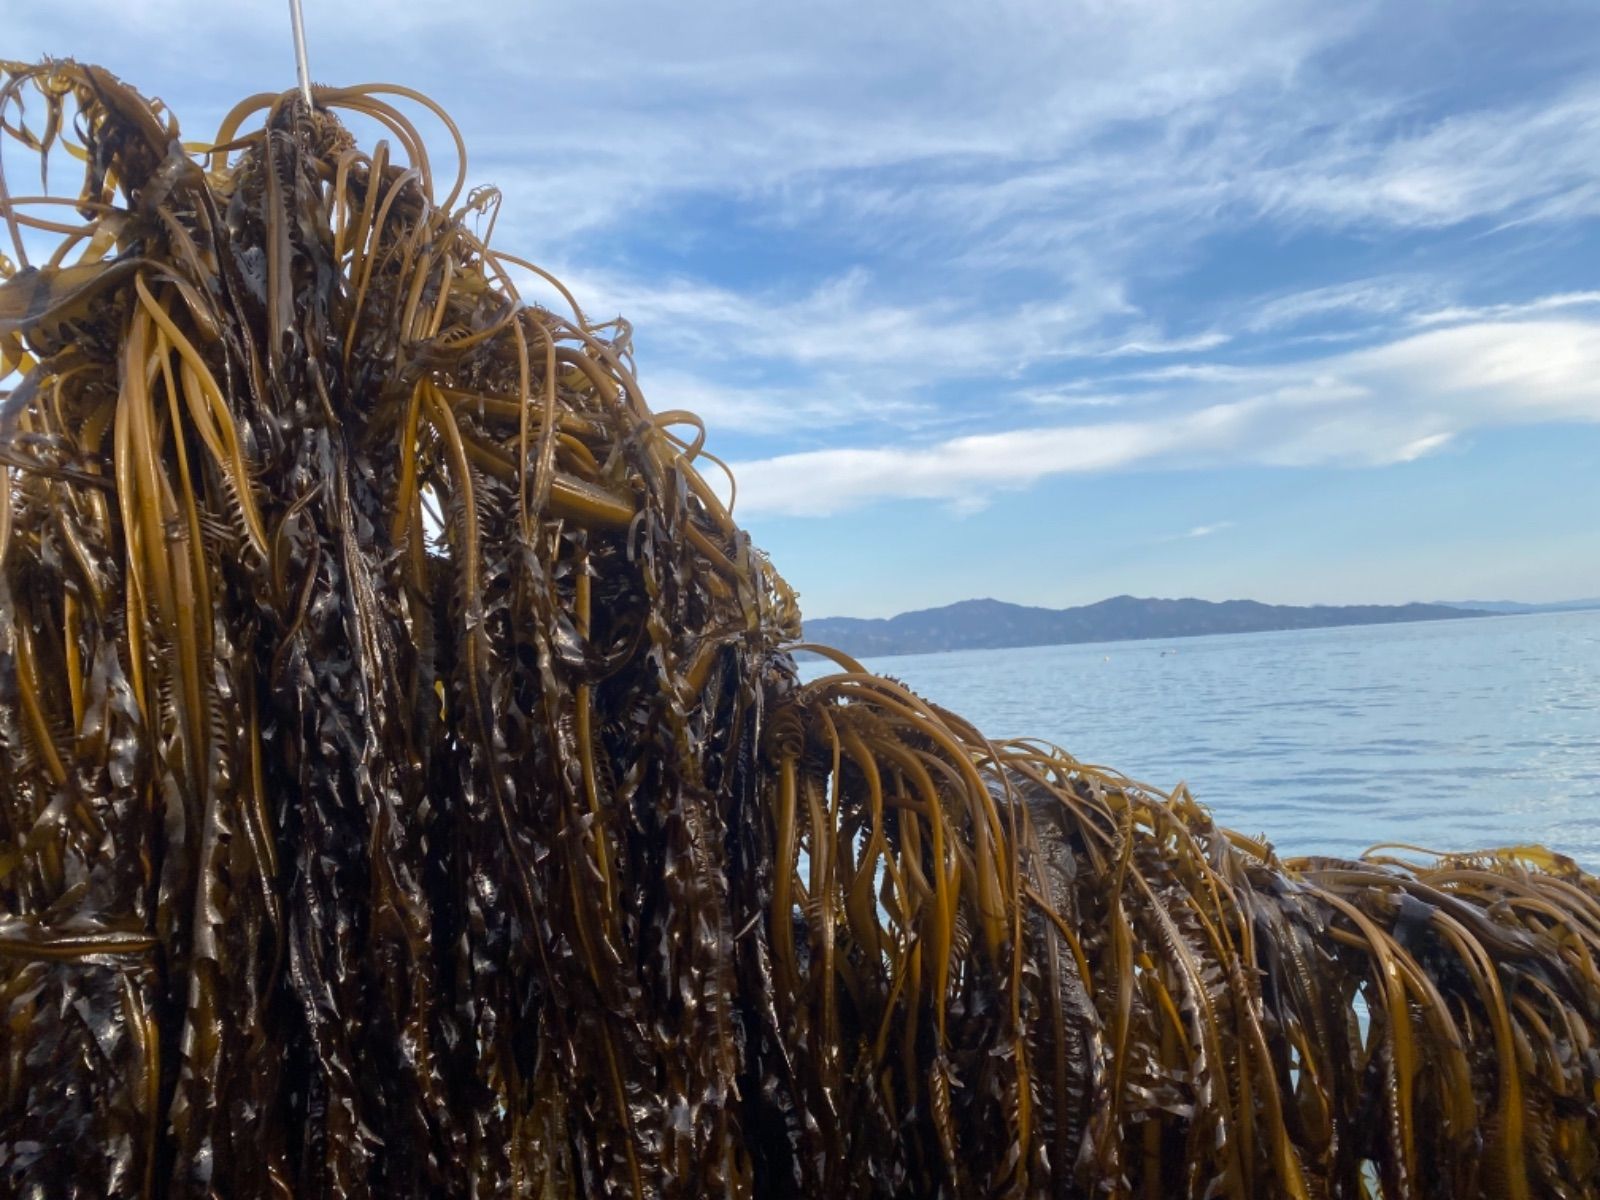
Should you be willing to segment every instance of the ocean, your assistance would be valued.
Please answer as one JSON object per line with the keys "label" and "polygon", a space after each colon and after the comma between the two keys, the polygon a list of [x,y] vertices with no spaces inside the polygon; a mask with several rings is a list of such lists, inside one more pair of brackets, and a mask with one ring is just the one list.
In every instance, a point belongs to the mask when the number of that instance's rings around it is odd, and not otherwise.
{"label": "ocean", "polygon": [[[1265,834],[1281,854],[1354,855],[1375,842],[1398,841],[1446,851],[1538,842],[1600,872],[1600,612],[1576,612],[1285,632],[958,652],[867,659],[864,664],[971,720],[990,737],[1033,736],[1059,744],[1080,761],[1103,764],[1165,791],[1182,780],[1220,822],[1251,835]],[[801,665],[806,679],[836,669],[814,659]]]}

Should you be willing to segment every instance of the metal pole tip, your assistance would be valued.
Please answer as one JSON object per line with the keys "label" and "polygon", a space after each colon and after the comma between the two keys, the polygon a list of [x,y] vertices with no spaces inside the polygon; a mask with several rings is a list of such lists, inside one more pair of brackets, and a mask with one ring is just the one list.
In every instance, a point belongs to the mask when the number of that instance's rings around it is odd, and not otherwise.
{"label": "metal pole tip", "polygon": [[299,88],[308,112],[311,110],[313,104],[303,18],[300,0],[289,0],[289,5],[297,68]]}

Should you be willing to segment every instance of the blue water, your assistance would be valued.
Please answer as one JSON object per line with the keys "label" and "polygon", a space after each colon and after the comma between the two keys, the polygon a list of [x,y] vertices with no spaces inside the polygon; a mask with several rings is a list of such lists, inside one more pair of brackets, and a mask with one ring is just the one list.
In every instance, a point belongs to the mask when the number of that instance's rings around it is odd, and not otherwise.
{"label": "blue water", "polygon": [[[1353,854],[1378,841],[1400,841],[1449,850],[1537,841],[1600,870],[1600,611],[1292,632],[900,656],[867,660],[867,667],[898,678],[932,701],[961,713],[992,737],[1033,736],[1056,742],[1082,761],[1105,764],[1164,790],[1183,780],[1224,825],[1267,837],[1283,854]],[[835,669],[813,660],[802,667],[808,679]]]}

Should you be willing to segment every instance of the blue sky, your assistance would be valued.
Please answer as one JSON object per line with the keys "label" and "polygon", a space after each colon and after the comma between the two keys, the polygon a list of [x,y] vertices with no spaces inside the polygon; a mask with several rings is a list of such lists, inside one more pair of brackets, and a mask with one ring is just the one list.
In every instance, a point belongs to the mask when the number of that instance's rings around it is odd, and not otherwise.
{"label": "blue sky", "polygon": [[[1600,9],[1590,0],[1539,3],[1066,0],[556,5],[391,2],[365,13],[305,0],[314,77],[329,84],[387,79],[424,89],[457,116],[472,149],[471,178],[506,192],[495,241],[544,264],[572,285],[591,316],[632,320],[643,385],[655,407],[697,409],[740,479],[739,516],[799,590],[809,615],[880,615],[980,595],[1057,606],[1123,593],[1362,603],[1463,597],[1544,600],[1600,594]],[[173,107],[198,139],[240,95],[293,82],[283,4],[12,0],[0,44],[4,57],[68,54],[100,62]]]}

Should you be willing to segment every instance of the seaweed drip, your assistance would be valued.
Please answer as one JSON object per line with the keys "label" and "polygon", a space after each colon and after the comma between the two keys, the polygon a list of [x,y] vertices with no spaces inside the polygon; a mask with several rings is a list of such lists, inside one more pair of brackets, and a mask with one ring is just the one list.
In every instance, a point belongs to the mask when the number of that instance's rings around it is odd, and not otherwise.
{"label": "seaweed drip", "polygon": [[[789,655],[800,629],[796,600],[702,477],[704,431],[691,413],[650,411],[635,378],[627,325],[524,304],[515,286],[541,270],[488,244],[499,196],[465,189],[465,150],[447,116],[407,88],[377,85],[250,97],[203,147],[184,146],[174,116],[96,67],[56,61],[0,66],[0,128],[12,152],[0,189],[10,251],[0,264],[0,1193],[25,1196],[1048,1197],[1576,1197],[1600,1194],[1600,885],[1566,859],[1532,847],[1445,857],[1398,847],[1354,861],[1280,861],[1266,844],[1219,829],[1186,793],[1163,794],[1039,744],[999,742],[856,663],[802,686]],[[17,146],[45,161],[63,147],[84,167],[76,199],[24,195]],[[402,108],[428,110],[450,130],[458,159],[439,175]],[[342,111],[387,128],[386,140],[362,149],[337,121]]]}

